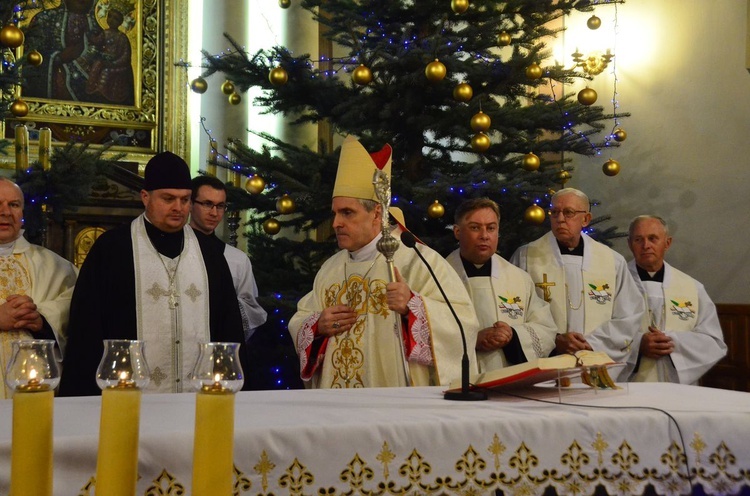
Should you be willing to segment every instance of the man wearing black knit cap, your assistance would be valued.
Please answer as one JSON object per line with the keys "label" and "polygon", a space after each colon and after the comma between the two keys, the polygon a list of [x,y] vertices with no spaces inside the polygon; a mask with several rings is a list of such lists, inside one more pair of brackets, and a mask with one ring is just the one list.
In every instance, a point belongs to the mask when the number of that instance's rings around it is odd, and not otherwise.
{"label": "man wearing black knit cap", "polygon": [[[82,267],[72,298],[68,343],[65,353],[60,395],[91,395],[100,393],[95,380],[96,370],[102,355],[104,339],[140,339],[146,341],[145,352],[151,375],[151,382],[146,390],[152,392],[179,392],[191,390],[186,379],[197,357],[199,342],[218,341],[243,343],[243,327],[230,272],[222,253],[212,244],[201,242],[186,225],[190,208],[191,180],[188,166],[180,157],[168,151],[154,156],[146,165],[144,187],[140,195],[146,211],[129,224],[104,233],[92,247]],[[243,348],[240,353],[244,372],[248,371]]]}

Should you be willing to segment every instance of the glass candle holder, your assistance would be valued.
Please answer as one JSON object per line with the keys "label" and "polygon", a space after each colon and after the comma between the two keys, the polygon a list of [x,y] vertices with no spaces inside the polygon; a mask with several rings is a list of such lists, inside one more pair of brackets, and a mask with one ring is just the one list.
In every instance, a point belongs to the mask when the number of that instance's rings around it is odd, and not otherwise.
{"label": "glass candle holder", "polygon": [[13,413],[10,484],[10,495],[15,496],[26,495],[53,496],[53,430],[54,390],[60,380],[60,369],[54,354],[55,341],[51,340],[21,340],[12,342],[11,357],[6,368],[5,381],[13,391]]}
{"label": "glass candle holder", "polygon": [[60,382],[60,368],[54,354],[55,340],[18,340],[11,343],[11,356],[5,372],[5,382],[12,391],[31,390],[54,390]]}
{"label": "glass candle holder", "polygon": [[99,387],[103,390],[110,388],[135,388],[144,389],[150,382],[150,371],[146,361],[144,352],[145,342],[138,340],[104,340],[104,352],[97,370],[96,380]]}
{"label": "glass candle holder", "polygon": [[223,392],[234,393],[239,391],[244,383],[244,376],[239,357],[240,344],[224,342],[199,343],[199,354],[190,376],[191,385],[197,390],[207,392]]}

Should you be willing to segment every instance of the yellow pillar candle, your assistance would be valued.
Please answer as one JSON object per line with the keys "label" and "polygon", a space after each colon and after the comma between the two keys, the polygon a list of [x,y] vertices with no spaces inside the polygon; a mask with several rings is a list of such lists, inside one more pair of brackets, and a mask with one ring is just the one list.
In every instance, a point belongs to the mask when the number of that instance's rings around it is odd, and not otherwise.
{"label": "yellow pillar candle", "polygon": [[36,390],[32,388],[25,389],[19,388],[13,394],[13,405],[10,496],[53,496],[53,391],[49,389]]}
{"label": "yellow pillar candle", "polygon": [[44,127],[39,130],[39,143],[38,154],[39,160],[44,170],[49,170],[51,166],[51,132],[50,128]]}
{"label": "yellow pillar candle", "polygon": [[136,491],[138,459],[139,429],[139,422],[141,398],[141,391],[133,387],[121,387],[115,386],[102,390],[100,426],[96,476],[96,494],[104,496],[134,496]]}
{"label": "yellow pillar candle", "polygon": [[207,166],[206,170],[207,174],[211,176],[216,177],[217,168],[216,164],[218,156],[218,153],[216,141],[212,139],[209,143],[208,157],[207,162]]}
{"label": "yellow pillar candle", "polygon": [[28,130],[25,125],[18,125],[15,129],[15,147],[16,169],[17,174],[19,175],[26,171],[29,165],[28,156]]}
{"label": "yellow pillar candle", "polygon": [[204,388],[196,394],[196,416],[193,459],[192,496],[231,496],[233,492],[233,442],[234,420],[234,393],[223,390],[219,386],[216,390],[208,388]]}

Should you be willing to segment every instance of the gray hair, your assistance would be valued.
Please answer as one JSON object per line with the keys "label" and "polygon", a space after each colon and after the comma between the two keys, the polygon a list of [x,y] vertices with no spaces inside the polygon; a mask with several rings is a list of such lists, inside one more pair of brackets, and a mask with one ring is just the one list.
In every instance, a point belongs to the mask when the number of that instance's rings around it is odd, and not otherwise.
{"label": "gray hair", "polygon": [[572,195],[584,202],[585,206],[587,212],[590,211],[590,202],[589,198],[586,194],[579,190],[574,188],[564,188],[553,194],[550,201],[554,204],[555,200],[564,196]]}
{"label": "gray hair", "polygon": [[378,202],[374,200],[366,199],[355,198],[365,209],[368,212],[372,212],[379,203]]}
{"label": "gray hair", "polygon": [[667,222],[661,217],[654,215],[639,215],[633,219],[630,223],[628,231],[628,240],[632,240],[634,231],[637,226],[642,222],[650,219],[657,220],[662,226],[664,228],[665,234],[668,238],[669,234],[669,227]]}

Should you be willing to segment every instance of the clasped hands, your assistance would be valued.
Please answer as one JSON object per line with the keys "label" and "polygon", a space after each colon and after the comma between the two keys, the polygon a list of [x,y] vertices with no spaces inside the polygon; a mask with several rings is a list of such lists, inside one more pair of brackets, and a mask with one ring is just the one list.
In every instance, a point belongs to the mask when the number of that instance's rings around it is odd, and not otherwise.
{"label": "clasped hands", "polygon": [[582,333],[569,331],[570,332],[557,334],[555,340],[555,347],[558,353],[567,354],[575,354],[576,352],[584,350],[593,351],[593,349],[587,341]]}
{"label": "clasped hands", "polygon": [[671,354],[674,350],[674,342],[670,337],[655,327],[649,325],[649,332],[644,334],[642,337],[640,345],[640,354],[648,358],[655,359]]}
{"label": "clasped hands", "polygon": [[[328,337],[336,335],[350,330],[357,320],[357,314],[354,309],[346,305],[334,305],[323,310],[318,320],[317,330],[317,334],[321,336]],[[409,310],[407,305],[412,296],[412,292],[397,269],[395,269],[396,281],[386,284],[386,301],[389,309],[401,315],[407,315]]]}
{"label": "clasped hands", "polygon": [[505,347],[512,339],[513,335],[513,330],[507,323],[498,321],[493,324],[493,326],[480,330],[477,336],[476,349],[478,351],[486,352],[491,351]]}
{"label": "clasped hands", "polygon": [[42,330],[43,321],[41,315],[38,311],[36,305],[30,296],[14,294],[7,297],[6,302],[0,305],[0,331],[27,330],[34,332],[38,332]]}

